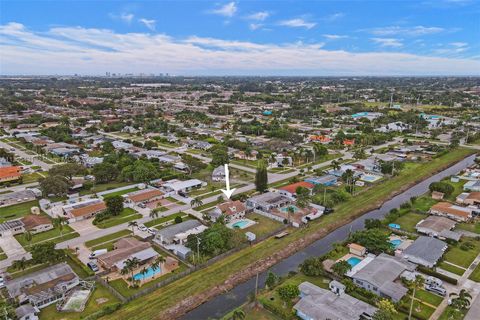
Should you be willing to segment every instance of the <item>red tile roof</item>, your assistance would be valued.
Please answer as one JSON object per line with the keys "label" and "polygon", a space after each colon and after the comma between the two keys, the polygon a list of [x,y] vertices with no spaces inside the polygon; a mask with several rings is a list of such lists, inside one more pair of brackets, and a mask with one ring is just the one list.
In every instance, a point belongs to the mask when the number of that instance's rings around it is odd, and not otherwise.
{"label": "red tile roof", "polygon": [[303,181],[295,183],[279,188],[279,190],[283,190],[288,192],[292,194],[295,194],[298,187],[303,187],[309,189],[313,189],[314,187],[315,186],[311,183]]}
{"label": "red tile roof", "polygon": [[0,167],[0,180],[9,179],[13,179],[20,178],[21,174],[20,169],[21,171],[21,167],[17,166],[9,166],[7,167]]}

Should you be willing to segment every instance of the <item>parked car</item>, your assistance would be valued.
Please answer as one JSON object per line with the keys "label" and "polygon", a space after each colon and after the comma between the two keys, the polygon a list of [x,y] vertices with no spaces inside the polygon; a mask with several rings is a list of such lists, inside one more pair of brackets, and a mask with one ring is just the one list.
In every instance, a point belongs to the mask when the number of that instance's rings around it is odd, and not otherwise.
{"label": "parked car", "polygon": [[138,230],[146,232],[148,229],[145,225],[141,224],[139,225],[138,226]]}
{"label": "parked car", "polygon": [[0,276],[0,289],[5,287],[5,284],[3,276]]}
{"label": "parked car", "polygon": [[99,271],[99,269],[96,263],[92,262],[88,262],[87,265],[92,271],[97,272]]}
{"label": "parked car", "polygon": [[108,250],[106,249],[99,249],[94,251],[89,255],[89,259],[95,259],[99,256],[108,252]]}
{"label": "parked car", "polygon": [[149,233],[155,235],[157,231],[155,228],[149,228],[147,229]]}
{"label": "parked car", "polygon": [[144,203],[140,203],[139,202],[138,207],[142,208],[146,208],[146,204]]}
{"label": "parked car", "polygon": [[425,288],[428,291],[432,292],[441,296],[445,296],[447,292],[446,291],[443,287],[428,285],[426,285]]}

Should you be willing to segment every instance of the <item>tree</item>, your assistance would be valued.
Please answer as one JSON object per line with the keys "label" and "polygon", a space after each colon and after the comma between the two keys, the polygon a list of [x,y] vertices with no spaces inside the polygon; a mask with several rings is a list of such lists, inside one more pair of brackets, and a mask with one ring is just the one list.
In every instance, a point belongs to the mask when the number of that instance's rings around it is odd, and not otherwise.
{"label": "tree", "polygon": [[304,187],[299,187],[296,189],[296,193],[297,197],[296,203],[300,208],[304,208],[308,206],[310,203],[311,199],[310,190]]}
{"label": "tree", "polygon": [[54,175],[62,176],[68,179],[69,180],[71,180],[73,176],[82,175],[86,173],[86,168],[76,163],[64,163],[66,164],[57,165],[53,167],[49,170],[49,175],[51,175],[56,176]]}
{"label": "tree", "polygon": [[367,230],[361,230],[354,233],[349,237],[349,241],[352,242],[357,243],[367,248],[368,251],[374,253],[389,252],[393,249],[389,241],[388,236],[383,230],[379,229],[369,229]]}
{"label": "tree", "polygon": [[64,254],[62,250],[56,250],[54,242],[48,241],[50,242],[45,242],[34,244],[31,248],[32,259],[33,263],[37,264],[46,263],[52,263],[58,261],[63,258]]}
{"label": "tree", "polygon": [[109,197],[105,199],[107,209],[109,214],[116,216],[120,214],[123,210],[124,208],[123,197],[119,195]]}
{"label": "tree", "polygon": [[278,282],[279,281],[279,277],[274,273],[270,271],[268,271],[267,276],[265,282],[265,284],[269,289],[273,289]]}
{"label": "tree", "polygon": [[333,169],[335,170],[339,170],[340,168],[340,162],[336,160],[332,160],[331,163]]}
{"label": "tree", "polygon": [[437,181],[439,182],[434,182],[429,185],[429,189],[431,192],[435,191],[443,193],[446,197],[450,196],[453,192],[454,191],[454,187],[450,184],[446,182],[442,181]]}
{"label": "tree", "polygon": [[465,310],[469,308],[471,303],[472,296],[464,289],[460,289],[462,290],[457,294],[458,293],[452,293],[448,296],[453,297],[454,297],[451,301],[451,306],[456,309],[462,311],[460,310]]}
{"label": "tree", "polygon": [[347,261],[343,260],[341,260],[333,265],[332,268],[332,269],[338,276],[342,276],[346,274],[352,267]]}
{"label": "tree", "polygon": [[25,257],[22,257],[22,259],[13,261],[12,266],[15,270],[20,270],[24,271],[28,264],[28,263]]}
{"label": "tree", "polygon": [[300,292],[297,285],[293,284],[287,284],[278,288],[277,291],[279,295],[284,302],[289,302],[293,299],[299,296]]}
{"label": "tree", "polygon": [[104,152],[106,154],[112,153],[116,150],[115,149],[112,143],[112,142],[108,141],[104,141],[101,146],[102,152]]}
{"label": "tree", "polygon": [[139,266],[140,262],[140,261],[138,258],[134,257],[126,260],[122,269],[121,270],[121,274],[125,275],[126,274],[130,273],[130,276],[129,281],[130,279],[132,286],[135,281],[134,277],[133,276],[133,271]]}
{"label": "tree", "polygon": [[152,209],[149,214],[149,217],[153,219],[158,218],[160,213],[160,212],[159,208],[154,208],[156,209]]}
{"label": "tree", "polygon": [[212,148],[212,157],[211,164],[213,167],[217,167],[229,163],[228,147],[224,145],[217,145]]}
{"label": "tree", "polygon": [[364,149],[362,148],[360,149],[355,150],[354,155],[353,153],[353,158],[358,160],[360,159],[364,159],[366,158],[366,154]]}
{"label": "tree", "polygon": [[381,220],[377,219],[366,219],[364,222],[365,228],[368,229],[382,228],[382,224]]}
{"label": "tree", "polygon": [[64,217],[59,216],[59,217],[54,218],[52,221],[53,226],[60,231],[61,237],[62,239],[63,237],[63,227],[67,219]]}
{"label": "tree", "polygon": [[198,197],[197,197],[193,199],[192,199],[190,203],[191,207],[198,207],[203,205],[203,201]]}
{"label": "tree", "polygon": [[255,182],[256,190],[260,192],[264,192],[268,187],[268,175],[267,166],[264,160],[260,161],[259,160],[255,177]]}
{"label": "tree", "polygon": [[30,231],[26,231],[24,234],[24,235],[25,240],[29,243],[29,247],[31,245],[31,241],[33,237],[31,232]]}
{"label": "tree", "polygon": [[416,290],[423,288],[425,279],[420,275],[415,276],[415,280],[411,281],[409,284],[410,289],[412,289],[411,303],[410,306],[408,319],[410,320],[411,318],[412,313],[413,309],[413,305],[415,298]]}
{"label": "tree", "polygon": [[244,311],[240,309],[236,309],[233,313],[231,319],[234,320],[244,320],[246,317],[246,315]]}
{"label": "tree", "polygon": [[40,181],[40,188],[42,192],[42,193],[45,197],[52,194],[58,196],[64,195],[68,192],[70,185],[69,181],[64,177],[63,176],[55,175],[50,175]]}
{"label": "tree", "polygon": [[138,222],[136,221],[132,221],[128,222],[128,227],[131,227],[132,231],[133,235],[134,233],[134,228],[137,227],[138,227]]}
{"label": "tree", "polygon": [[391,301],[386,299],[381,299],[377,304],[378,309],[375,313],[372,318],[374,320],[393,320],[394,315],[398,313],[395,307]]}
{"label": "tree", "polygon": [[301,265],[300,263],[300,271],[307,276],[319,276],[323,274],[324,272],[323,264],[322,263],[322,259],[318,257],[311,257],[306,259],[305,259]]}
{"label": "tree", "polygon": [[178,224],[182,222],[183,220],[184,219],[180,216],[176,216],[174,220],[175,223]]}
{"label": "tree", "polygon": [[95,181],[98,183],[106,183],[110,182],[114,180],[118,177],[119,171],[115,165],[111,163],[107,162],[104,161],[104,162],[94,165],[92,169],[92,173],[95,177]]}
{"label": "tree", "polygon": [[313,147],[314,155],[314,162],[315,162],[317,157],[322,157],[328,154],[328,149],[324,146],[318,143],[314,143]]}

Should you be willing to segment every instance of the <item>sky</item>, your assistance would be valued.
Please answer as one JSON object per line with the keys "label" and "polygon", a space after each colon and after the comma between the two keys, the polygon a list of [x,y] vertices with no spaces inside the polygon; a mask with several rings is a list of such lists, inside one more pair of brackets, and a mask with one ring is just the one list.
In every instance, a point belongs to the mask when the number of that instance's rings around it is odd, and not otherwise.
{"label": "sky", "polygon": [[232,1],[160,1],[93,1],[47,1],[1,0],[0,5],[0,75],[103,75],[107,72],[114,73],[190,75],[329,76],[480,75],[480,0],[453,0],[301,1],[248,0]]}

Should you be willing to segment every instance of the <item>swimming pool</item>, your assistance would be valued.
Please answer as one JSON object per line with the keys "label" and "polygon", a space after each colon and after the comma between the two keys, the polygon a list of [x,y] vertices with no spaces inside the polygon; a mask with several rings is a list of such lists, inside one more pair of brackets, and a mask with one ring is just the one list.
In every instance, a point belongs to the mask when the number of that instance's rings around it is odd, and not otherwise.
{"label": "swimming pool", "polygon": [[356,265],[362,261],[363,260],[357,257],[351,257],[347,259],[347,261],[351,266],[352,267],[356,266]]}
{"label": "swimming pool", "polygon": [[381,177],[376,175],[367,174],[363,174],[360,179],[361,180],[367,182],[374,182],[381,179]]}
{"label": "swimming pool", "polygon": [[390,240],[390,242],[395,250],[397,248],[401,245],[403,241],[399,239],[392,239],[394,240]]}
{"label": "swimming pool", "polygon": [[395,229],[401,229],[400,225],[398,224],[392,223],[391,222],[388,226]]}
{"label": "swimming pool", "polygon": [[238,221],[232,224],[232,227],[235,228],[243,229],[244,228],[248,225],[250,224],[250,222],[246,220],[241,220],[239,221]]}
{"label": "swimming pool", "polygon": [[299,210],[298,207],[297,207],[294,205],[290,205],[285,207],[280,208],[280,212],[281,211],[285,213],[286,213],[290,212],[288,211],[290,207],[293,208],[293,213],[295,213]]}
{"label": "swimming pool", "polygon": [[153,269],[150,266],[148,269],[147,267],[147,272],[146,274],[138,273],[133,276],[134,280],[143,280],[152,277],[156,274],[160,273],[161,272],[161,268],[160,267]]}

